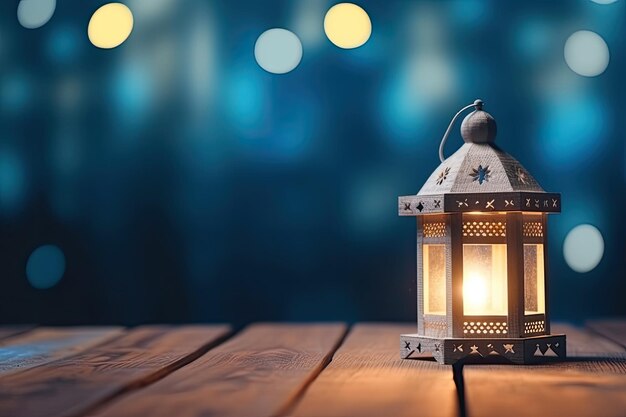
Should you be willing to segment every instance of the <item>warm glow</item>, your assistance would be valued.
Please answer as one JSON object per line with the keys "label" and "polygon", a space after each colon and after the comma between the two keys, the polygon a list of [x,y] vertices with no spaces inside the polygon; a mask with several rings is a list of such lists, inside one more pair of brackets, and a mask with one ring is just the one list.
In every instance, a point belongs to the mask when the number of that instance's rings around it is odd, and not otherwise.
{"label": "warm glow", "polygon": [[344,49],[353,49],[365,44],[371,35],[372,27],[370,19],[367,13],[360,6],[350,3],[341,3],[335,5],[328,10],[324,20],[324,29],[327,36],[330,41],[337,46]]}
{"label": "warm glow", "polygon": [[476,310],[480,311],[485,310],[487,302],[487,288],[485,278],[475,273],[469,273],[466,279],[464,279],[463,298],[466,309],[474,311]]}
{"label": "warm glow", "polygon": [[508,314],[507,275],[507,254],[506,244],[463,244],[463,293],[464,315],[491,316]]}
{"label": "warm glow", "polygon": [[446,315],[446,264],[445,245],[439,244],[425,244],[423,247],[423,277],[424,299],[424,314],[437,315]]}
{"label": "warm glow", "polygon": [[109,3],[100,7],[92,16],[89,22],[88,29],[88,35],[89,39],[93,45],[99,48],[106,49],[114,48],[120,45],[128,38],[132,31],[133,27],[133,15],[129,8],[123,4],[119,3]]}

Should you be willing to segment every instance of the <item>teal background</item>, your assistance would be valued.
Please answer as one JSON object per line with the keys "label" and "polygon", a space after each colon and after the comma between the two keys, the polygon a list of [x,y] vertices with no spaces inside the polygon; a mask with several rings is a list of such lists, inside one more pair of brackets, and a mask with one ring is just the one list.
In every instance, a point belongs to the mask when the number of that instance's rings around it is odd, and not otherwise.
{"label": "teal background", "polygon": [[[121,47],[106,51],[91,46],[85,33],[89,18],[101,1],[59,1],[53,18],[39,30],[24,30],[16,19],[17,2],[0,3],[0,321],[51,324],[221,321],[239,324],[260,320],[413,320],[415,315],[415,221],[397,216],[397,196],[415,193],[438,164],[437,147],[449,120],[459,108],[481,97],[498,124],[497,144],[520,160],[546,190],[563,193],[563,214],[550,217],[551,302],[553,317],[571,320],[626,313],[625,188],[625,1],[603,6],[589,1],[360,1],[374,24],[371,39],[361,48],[343,51],[330,43],[323,33],[323,15],[333,3],[322,1],[127,1],[136,21],[133,33]],[[253,52],[256,37],[271,27],[285,27],[301,37],[304,57],[296,70],[284,75],[269,75],[255,63]],[[606,40],[611,54],[609,68],[598,77],[584,78],[569,70],[562,56],[566,37],[580,29],[594,30]],[[597,269],[583,274],[572,271],[565,262],[561,248],[567,232],[583,222],[595,225],[604,236],[605,254]],[[33,250],[49,243],[63,250],[65,269],[63,277],[47,289],[37,289],[28,281],[26,264]],[[445,151],[449,155],[462,143],[456,127]]]}

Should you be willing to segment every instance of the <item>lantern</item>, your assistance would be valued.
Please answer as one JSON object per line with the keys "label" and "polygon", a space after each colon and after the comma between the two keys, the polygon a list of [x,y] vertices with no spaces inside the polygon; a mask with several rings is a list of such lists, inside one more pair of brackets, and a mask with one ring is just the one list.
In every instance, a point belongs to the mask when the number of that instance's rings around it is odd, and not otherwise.
{"label": "lantern", "polygon": [[[534,363],[564,358],[566,353],[566,335],[551,335],[549,322],[547,236],[547,214],[561,212],[561,194],[546,192],[518,161],[495,145],[496,123],[492,116],[483,110],[483,101],[477,100],[456,114],[446,132],[439,148],[441,163],[416,195],[399,197],[399,215],[417,217],[417,333],[401,335],[401,357],[432,356],[440,363],[451,364],[461,360],[465,362],[495,362]],[[461,134],[465,143],[451,157],[443,158],[443,147],[453,125],[461,113],[472,107],[476,108],[462,121]]]}

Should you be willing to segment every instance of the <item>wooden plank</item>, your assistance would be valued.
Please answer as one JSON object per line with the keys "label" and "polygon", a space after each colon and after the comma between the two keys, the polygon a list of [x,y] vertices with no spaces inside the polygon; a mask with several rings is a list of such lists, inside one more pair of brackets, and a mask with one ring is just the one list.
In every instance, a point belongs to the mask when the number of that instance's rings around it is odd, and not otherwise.
{"label": "wooden plank", "polygon": [[252,417],[278,415],[285,410],[327,363],[345,333],[346,326],[339,324],[256,324],[247,328],[240,334],[214,349],[195,361],[151,386],[124,397],[104,407],[96,415],[100,417],[109,416],[119,417],[132,416],[170,417],[215,416],[225,417],[234,416]]}
{"label": "wooden plank", "polygon": [[552,327],[551,331],[555,333],[567,334],[567,357],[572,358],[596,357],[603,358],[626,358],[626,351],[623,347],[612,341],[583,328],[559,323],[554,323]]}
{"label": "wooden plank", "polygon": [[536,366],[514,366],[500,365],[464,366],[464,380],[467,415],[472,416],[490,415],[543,416],[575,416],[617,417],[626,415],[626,351],[620,346],[586,330],[563,325],[554,325],[551,330],[555,333],[565,332],[567,336],[568,361]]}
{"label": "wooden plank", "polygon": [[71,328],[39,328],[19,336],[13,337],[0,342],[0,378],[10,374],[18,372],[81,352],[119,336],[124,332],[122,327],[73,327]]}
{"label": "wooden plank", "polygon": [[595,332],[619,344],[626,349],[626,318],[622,318],[620,319],[614,319],[596,320],[588,321],[585,325]]}
{"label": "wooden plank", "polygon": [[437,364],[433,361],[409,359],[400,359],[398,353],[399,334],[414,332],[414,325],[380,324],[358,324],[349,334],[329,365],[312,384],[291,414],[295,417],[384,416],[454,416],[458,414],[457,396],[451,367]]}
{"label": "wooden plank", "polygon": [[0,340],[6,339],[10,337],[13,337],[17,335],[25,333],[35,327],[34,325],[10,325],[8,326],[4,326],[0,327]]}
{"label": "wooden plank", "polygon": [[117,395],[148,384],[162,377],[197,358],[230,332],[227,326],[183,326],[174,328],[166,326],[144,326],[130,331],[119,338],[79,354],[3,378],[0,387],[0,415],[29,417],[62,416],[82,415]]}

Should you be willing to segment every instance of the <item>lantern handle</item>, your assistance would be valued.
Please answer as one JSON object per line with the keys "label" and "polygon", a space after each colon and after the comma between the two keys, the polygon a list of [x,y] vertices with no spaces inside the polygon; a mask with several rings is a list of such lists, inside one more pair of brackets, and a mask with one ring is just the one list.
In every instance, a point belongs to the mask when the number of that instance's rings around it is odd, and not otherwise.
{"label": "lantern handle", "polygon": [[453,126],[458,117],[466,110],[474,106],[476,110],[481,110],[483,106],[483,100],[477,99],[473,103],[466,106],[459,110],[456,114],[452,119],[449,125],[442,138],[439,148],[439,157],[442,163],[446,159],[443,153],[444,147]]}

